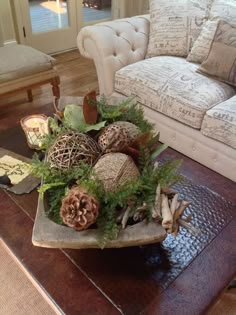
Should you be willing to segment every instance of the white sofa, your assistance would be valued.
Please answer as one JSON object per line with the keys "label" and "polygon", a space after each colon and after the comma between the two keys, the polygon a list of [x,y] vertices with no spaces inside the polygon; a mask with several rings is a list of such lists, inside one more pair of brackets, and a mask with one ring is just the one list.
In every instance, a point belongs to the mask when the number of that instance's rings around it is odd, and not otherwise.
{"label": "white sofa", "polygon": [[109,95],[136,95],[139,101],[143,106],[147,118],[155,124],[156,129],[160,131],[160,140],[176,150],[236,182],[236,124],[232,125],[227,116],[227,109],[235,111],[234,124],[236,120],[236,91],[233,87],[209,78],[195,72],[198,65],[189,62],[185,59],[179,57],[161,56],[145,59],[148,44],[150,23],[149,16],[145,15],[84,27],[80,32],[77,39],[78,47],[82,55],[93,60],[95,64],[98,77],[100,94]]}

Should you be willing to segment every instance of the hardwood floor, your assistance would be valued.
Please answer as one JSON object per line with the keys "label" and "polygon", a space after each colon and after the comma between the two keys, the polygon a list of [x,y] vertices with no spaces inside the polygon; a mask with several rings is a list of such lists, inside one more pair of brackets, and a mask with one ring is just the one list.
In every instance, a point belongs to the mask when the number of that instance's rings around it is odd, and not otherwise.
{"label": "hardwood floor", "polygon": [[[74,50],[56,56],[58,63],[57,67],[61,78],[61,95],[82,96],[91,90],[98,89],[97,77],[95,68],[93,64],[90,60],[81,57],[78,51]],[[47,114],[51,111],[52,103],[52,94],[50,84],[33,90],[34,101],[29,104],[26,93],[20,93],[13,96],[0,99],[0,132],[5,133],[6,137],[13,127],[19,124],[21,118],[26,115],[34,113],[43,113]],[[168,148],[169,155],[173,157],[182,158],[184,161],[183,174],[187,176],[199,184],[205,185],[219,193],[229,200],[236,202],[236,184],[186,157]],[[236,314],[236,308],[235,304],[236,296],[235,289],[231,289],[226,292],[209,313],[211,315],[219,314],[226,315]],[[204,170],[205,175],[200,178],[198,175],[198,170]]]}
{"label": "hardwood floor", "polygon": [[[55,56],[57,60],[57,68],[59,72],[61,81],[60,89],[61,91],[61,95],[80,96],[85,95],[87,92],[98,88],[96,72],[95,68],[90,60],[81,57],[78,51],[75,50]],[[23,116],[34,113],[44,112],[47,108],[52,106],[52,93],[50,83],[33,90],[33,102],[28,102],[26,93],[22,92],[10,97],[0,98],[0,132],[15,126]]]}

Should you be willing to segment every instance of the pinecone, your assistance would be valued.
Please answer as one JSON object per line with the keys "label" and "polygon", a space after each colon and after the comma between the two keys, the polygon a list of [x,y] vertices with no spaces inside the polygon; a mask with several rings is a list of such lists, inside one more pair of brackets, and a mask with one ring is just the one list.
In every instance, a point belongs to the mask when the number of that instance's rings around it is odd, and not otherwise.
{"label": "pinecone", "polygon": [[96,221],[98,214],[99,205],[98,200],[94,197],[88,194],[88,192],[83,188],[76,186],[70,190],[68,194],[64,197],[62,201],[62,205],[60,209],[60,215],[64,223],[68,226],[73,228],[78,231],[86,229]]}

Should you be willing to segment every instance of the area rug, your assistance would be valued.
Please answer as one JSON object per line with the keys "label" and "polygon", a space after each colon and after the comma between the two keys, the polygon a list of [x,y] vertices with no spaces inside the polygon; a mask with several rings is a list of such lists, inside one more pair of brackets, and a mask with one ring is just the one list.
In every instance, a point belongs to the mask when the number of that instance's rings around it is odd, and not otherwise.
{"label": "area rug", "polygon": [[63,314],[54,304],[27,271],[12,253],[5,243],[0,238],[0,314],[7,315],[11,315],[15,314],[20,315],[46,315]]}

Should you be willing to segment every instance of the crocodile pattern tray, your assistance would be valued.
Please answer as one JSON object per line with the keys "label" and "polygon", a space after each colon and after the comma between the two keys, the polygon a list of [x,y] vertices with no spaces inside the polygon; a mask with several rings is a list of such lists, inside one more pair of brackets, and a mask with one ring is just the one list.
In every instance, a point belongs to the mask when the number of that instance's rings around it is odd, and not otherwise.
{"label": "crocodile pattern tray", "polygon": [[182,228],[176,238],[169,236],[160,244],[121,249],[89,250],[73,251],[75,250],[64,250],[71,258],[88,277],[126,314],[137,314],[148,304],[154,299],[158,292],[163,290],[181,273],[233,218],[233,214],[236,209],[235,205],[205,187],[196,185],[186,179],[184,182],[175,186],[175,189],[180,192],[181,196],[193,202],[185,211],[185,215],[192,214],[193,216],[191,223],[202,232],[198,237],[194,235]]}

